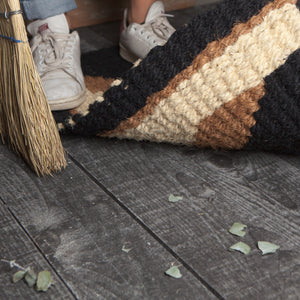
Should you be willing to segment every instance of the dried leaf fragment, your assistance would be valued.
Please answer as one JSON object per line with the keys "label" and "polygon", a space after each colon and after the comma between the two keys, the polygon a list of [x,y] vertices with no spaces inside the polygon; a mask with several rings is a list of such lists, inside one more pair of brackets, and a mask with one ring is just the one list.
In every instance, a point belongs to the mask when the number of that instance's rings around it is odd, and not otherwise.
{"label": "dried leaf fragment", "polygon": [[18,282],[24,278],[26,273],[28,272],[25,271],[17,271],[13,276],[12,281],[14,282],[12,283],[16,283]]}
{"label": "dried leaf fragment", "polygon": [[166,272],[165,270],[165,274],[174,278],[181,278],[182,276],[182,275],[178,267],[179,266],[174,266],[170,267]]}
{"label": "dried leaf fragment", "polygon": [[46,292],[48,290],[52,283],[51,273],[48,271],[42,271],[40,272],[39,273],[37,279],[36,287],[37,291],[42,291]]}
{"label": "dried leaf fragment", "polygon": [[33,270],[29,269],[26,273],[24,278],[26,282],[29,287],[33,287],[35,284],[37,280],[37,278],[36,274]]}
{"label": "dried leaf fragment", "polygon": [[273,253],[275,253],[280,247],[281,246],[265,241],[258,241],[258,248],[262,251],[262,255]]}
{"label": "dried leaf fragment", "polygon": [[230,233],[237,236],[242,237],[244,237],[246,233],[247,232],[243,231],[246,227],[247,229],[247,225],[236,222],[231,226],[231,228],[229,230]]}
{"label": "dried leaf fragment", "polygon": [[14,260],[12,260],[9,262],[10,268],[14,268],[15,266],[15,262],[17,261]]}
{"label": "dried leaf fragment", "polygon": [[172,194],[170,195],[168,201],[169,199],[169,202],[175,203],[183,199],[183,197],[179,196],[175,196]]}
{"label": "dried leaf fragment", "polygon": [[246,255],[248,255],[249,254],[251,250],[250,245],[249,247],[246,243],[240,242],[239,242],[235,244],[230,247],[229,250],[233,251],[237,251],[241,252]]}

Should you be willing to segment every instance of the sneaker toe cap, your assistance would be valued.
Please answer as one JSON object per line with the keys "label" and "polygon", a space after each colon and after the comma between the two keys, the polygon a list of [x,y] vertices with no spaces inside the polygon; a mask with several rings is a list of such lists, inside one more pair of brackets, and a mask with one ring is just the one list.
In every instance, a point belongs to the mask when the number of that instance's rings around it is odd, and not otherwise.
{"label": "sneaker toe cap", "polygon": [[58,78],[54,79],[50,79],[45,81],[43,81],[43,85],[45,92],[47,98],[49,102],[57,100],[61,100],[73,98],[81,94],[83,90],[82,86],[77,81],[72,78]]}

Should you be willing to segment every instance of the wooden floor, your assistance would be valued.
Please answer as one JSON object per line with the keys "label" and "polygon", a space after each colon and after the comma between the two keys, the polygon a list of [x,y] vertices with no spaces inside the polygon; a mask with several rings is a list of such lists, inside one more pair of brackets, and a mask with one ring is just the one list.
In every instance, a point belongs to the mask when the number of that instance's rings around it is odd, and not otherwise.
{"label": "wooden floor", "polygon": [[[0,264],[0,299],[208,299],[290,299],[300,299],[300,200],[299,196],[300,168],[300,157],[259,152],[220,152],[161,144],[91,138],[63,137],[63,144],[67,153],[68,166],[65,171],[48,178],[39,178],[17,157],[4,145],[0,143],[0,240],[1,258],[10,260],[14,259],[21,265],[33,267],[36,271],[47,269],[53,274],[55,283],[45,294],[37,293],[22,282],[15,284],[11,283],[12,272],[6,264]],[[98,27],[80,29],[83,51],[114,43],[116,38],[111,32],[115,31],[116,24],[108,24]],[[280,250],[274,254],[262,256],[255,244],[261,239],[280,245]],[[248,225],[246,237],[241,238],[228,234],[228,228],[235,222],[241,222]],[[247,256],[227,249],[240,240],[250,245],[253,251]],[[163,273],[172,265],[178,265],[183,276],[179,279],[168,277]],[[198,9],[176,12],[177,22],[183,22]],[[175,204],[167,201],[171,193],[184,198]],[[123,247],[131,249],[128,253],[121,251]]]}

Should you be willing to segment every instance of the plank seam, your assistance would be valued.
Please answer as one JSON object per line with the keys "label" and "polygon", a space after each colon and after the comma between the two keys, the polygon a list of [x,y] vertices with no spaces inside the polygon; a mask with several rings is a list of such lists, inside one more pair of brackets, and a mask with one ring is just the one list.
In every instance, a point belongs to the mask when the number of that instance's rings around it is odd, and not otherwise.
{"label": "plank seam", "polygon": [[79,168],[97,185],[115,202],[132,218],[145,230],[179,262],[199,281],[216,297],[221,300],[225,300],[225,298],[213,287],[203,278],[183,259],[174,251],[157,235],[144,223],[142,219],[141,219],[128,207],[121,201],[107,188],[94,176],[82,165],[67,151],[66,152],[67,156],[72,160],[75,165]]}

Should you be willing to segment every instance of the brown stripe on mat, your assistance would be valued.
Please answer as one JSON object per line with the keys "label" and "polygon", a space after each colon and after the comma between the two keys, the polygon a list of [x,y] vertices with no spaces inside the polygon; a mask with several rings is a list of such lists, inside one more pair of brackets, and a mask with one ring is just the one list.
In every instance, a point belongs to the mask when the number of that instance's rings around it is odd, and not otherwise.
{"label": "brown stripe on mat", "polygon": [[247,22],[238,24],[234,26],[230,35],[218,41],[214,41],[208,44],[206,48],[195,58],[192,64],[180,73],[175,76],[169,83],[168,86],[161,91],[149,97],[145,106],[129,119],[122,121],[118,127],[114,130],[106,133],[105,136],[111,136],[118,135],[126,130],[137,127],[145,117],[154,112],[154,108],[164,99],[170,96],[181,82],[189,78],[205,65],[205,64],[222,55],[227,47],[234,44],[238,39],[239,37],[248,33],[256,26],[262,23],[265,17],[273,10],[278,9],[287,4],[295,4],[297,0],[275,0],[275,1],[267,4],[258,15],[254,16]]}
{"label": "brown stripe on mat", "polygon": [[109,78],[104,78],[100,76],[98,77],[86,76],[84,77],[86,88],[85,101],[78,107],[75,108],[69,111],[71,116],[78,114],[85,115],[89,113],[89,106],[95,102],[96,101],[103,101],[103,94],[111,85],[114,80],[115,79]]}
{"label": "brown stripe on mat", "polygon": [[251,135],[250,128],[255,125],[255,120],[253,114],[255,112],[259,109],[258,101],[264,96],[265,92],[264,84],[261,84],[243,93],[233,100],[225,104],[217,110],[212,115],[201,121],[198,127],[198,132],[196,136],[196,146],[203,147],[211,147],[215,149],[221,148],[226,149],[241,149],[248,141]]}
{"label": "brown stripe on mat", "polygon": [[100,91],[104,92],[109,88],[111,84],[114,80],[113,78],[104,78],[100,76],[98,77],[86,76],[84,77],[86,88],[93,93],[95,93]]}

